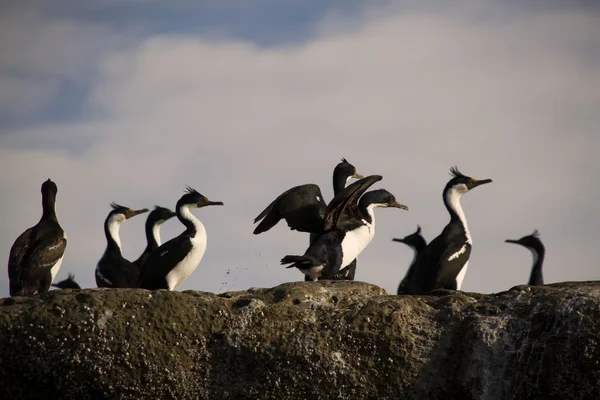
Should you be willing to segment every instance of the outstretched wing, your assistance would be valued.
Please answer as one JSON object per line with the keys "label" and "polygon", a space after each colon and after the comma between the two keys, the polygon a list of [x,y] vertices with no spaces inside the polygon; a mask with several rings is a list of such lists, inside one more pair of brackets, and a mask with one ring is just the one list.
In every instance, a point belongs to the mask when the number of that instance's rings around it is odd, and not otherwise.
{"label": "outstretched wing", "polygon": [[348,186],[342,191],[336,195],[326,208],[324,220],[324,230],[326,231],[337,228],[345,219],[352,218],[362,219],[357,203],[358,200],[366,190],[376,182],[381,180],[383,176],[377,175],[371,175],[355,182]]}
{"label": "outstretched wing", "polygon": [[254,219],[254,223],[262,220],[254,230],[254,234],[259,234],[270,229],[279,222],[282,218],[285,219],[290,229],[303,232],[320,233],[323,231],[323,219],[326,209],[326,205],[319,187],[314,184],[306,184],[291,188],[279,196],[270,204]]}

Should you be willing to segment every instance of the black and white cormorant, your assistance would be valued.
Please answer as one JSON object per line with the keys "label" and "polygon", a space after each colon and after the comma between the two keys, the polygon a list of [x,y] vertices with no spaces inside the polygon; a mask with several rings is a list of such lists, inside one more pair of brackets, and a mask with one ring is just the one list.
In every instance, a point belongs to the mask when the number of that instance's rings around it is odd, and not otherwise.
{"label": "black and white cormorant", "polygon": [[407,284],[410,280],[411,275],[414,273],[415,266],[419,256],[425,248],[427,244],[426,240],[421,234],[421,228],[418,224],[417,230],[413,233],[403,238],[394,238],[393,241],[403,243],[410,247],[414,252],[413,259],[404,278],[399,285],[396,293],[401,294],[405,292]]}
{"label": "black and white cormorant", "polygon": [[143,270],[143,266],[150,253],[161,245],[160,230],[161,225],[168,220],[176,215],[173,211],[167,208],[156,205],[154,209],[148,215],[145,226],[145,230],[147,245],[140,257],[132,263],[137,265],[141,272]]}
{"label": "black and white cormorant", "polygon": [[[254,219],[254,223],[261,221],[255,229],[253,234],[259,234],[270,229],[282,219],[285,219],[290,229],[310,233],[310,244],[323,232],[323,221],[327,205],[317,184],[304,184],[290,189],[281,194],[271,203]],[[333,191],[335,196],[343,190],[351,179],[360,179],[364,177],[357,172],[356,168],[343,157],[333,170]],[[356,260],[353,260],[340,278],[344,279],[353,280],[356,268]],[[304,280],[311,280],[307,275]]]}
{"label": "black and white cormorant", "polygon": [[523,246],[530,250],[533,256],[533,265],[528,285],[544,285],[542,270],[545,254],[545,248],[539,237],[539,232],[536,230],[530,235],[525,236],[517,240],[508,239],[504,242],[518,244]]}
{"label": "black and white cormorant", "polygon": [[52,286],[60,289],[81,289],[80,285],[74,280],[75,276],[71,273],[68,273],[68,278],[58,282],[59,283],[53,284],[52,285]]}
{"label": "black and white cormorant", "polygon": [[139,267],[123,257],[119,232],[120,227],[123,222],[135,216],[149,211],[147,208],[136,210],[113,203],[111,203],[112,210],[108,215],[104,223],[104,229],[107,242],[107,246],[105,251],[96,266],[95,275],[97,286],[101,288],[136,288],[139,278]]}
{"label": "black and white cormorant", "polygon": [[478,180],[464,175],[454,166],[450,171],[453,177],[446,185],[443,191],[443,201],[450,215],[450,221],[439,235],[429,243],[420,255],[414,268],[414,272],[407,283],[404,294],[423,294],[435,289],[447,289],[460,290],[468,266],[468,262],[472,246],[472,241],[467,224],[466,218],[460,203],[462,195],[480,185],[492,182],[491,179]]}
{"label": "black and white cormorant", "polygon": [[47,292],[61,265],[67,243],[66,235],[59,224],[55,210],[56,197],[58,189],[56,184],[49,179],[41,185],[42,201],[42,217],[36,225],[23,232],[16,240],[10,250],[8,265],[10,296],[22,296],[38,294]]}
{"label": "black and white cormorant", "polygon": [[191,209],[214,205],[224,205],[219,201],[211,201],[193,188],[187,187],[187,191],[178,201],[176,205],[176,217],[185,225],[186,230],[178,236],[166,242],[153,251],[147,259],[144,265],[144,273],[141,278],[139,287],[152,290],[157,289],[165,289],[174,290],[184,282],[198,266],[205,252],[207,244],[207,235],[204,225],[192,214]]}
{"label": "black and white cormorant", "polygon": [[397,202],[393,195],[384,189],[375,190],[365,193],[368,188],[383,177],[377,175],[371,175],[348,186],[333,199],[327,207],[324,220],[324,233],[317,237],[302,256],[294,255],[285,256],[281,261],[282,265],[291,264],[287,268],[295,267],[299,269],[313,281],[320,277],[327,279],[338,279],[337,276],[363,251],[375,235],[375,220],[373,211],[374,207],[395,207],[408,210],[406,206]]}

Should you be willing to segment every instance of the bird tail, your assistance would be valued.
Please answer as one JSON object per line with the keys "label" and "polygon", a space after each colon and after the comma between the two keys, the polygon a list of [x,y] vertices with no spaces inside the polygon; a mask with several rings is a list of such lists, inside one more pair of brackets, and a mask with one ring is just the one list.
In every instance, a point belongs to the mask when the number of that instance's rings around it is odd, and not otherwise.
{"label": "bird tail", "polygon": [[285,268],[292,268],[296,267],[300,269],[308,269],[314,266],[322,265],[323,263],[311,257],[307,256],[287,255],[281,259],[281,265],[292,264]]}

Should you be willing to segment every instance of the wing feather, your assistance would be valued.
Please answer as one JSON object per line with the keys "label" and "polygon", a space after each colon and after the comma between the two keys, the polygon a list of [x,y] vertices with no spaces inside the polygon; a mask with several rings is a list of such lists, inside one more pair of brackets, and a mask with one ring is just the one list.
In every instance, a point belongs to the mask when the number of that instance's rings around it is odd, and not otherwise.
{"label": "wing feather", "polygon": [[325,212],[324,229],[326,231],[334,229],[342,224],[344,219],[348,219],[348,217],[360,217],[360,212],[358,208],[357,202],[360,196],[371,186],[376,182],[381,180],[383,176],[377,175],[371,175],[355,182],[348,186],[334,197],[327,207]]}

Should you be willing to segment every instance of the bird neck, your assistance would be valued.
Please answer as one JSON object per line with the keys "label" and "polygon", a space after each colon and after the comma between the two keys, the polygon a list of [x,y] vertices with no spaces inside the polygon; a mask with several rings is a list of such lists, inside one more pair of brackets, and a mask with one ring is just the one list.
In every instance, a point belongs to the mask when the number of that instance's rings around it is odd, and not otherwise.
{"label": "bird neck", "polygon": [[545,249],[543,248],[538,249],[530,248],[533,256],[533,263],[529,281],[528,285],[543,285],[543,281],[542,268],[545,255]]}
{"label": "bird neck", "polygon": [[178,205],[177,210],[177,216],[181,223],[185,225],[187,229],[185,230],[193,236],[199,231],[202,231],[204,228],[203,224],[201,223],[199,219],[195,217],[191,211],[191,206],[186,204],[182,205]]}
{"label": "bird neck", "polygon": [[333,186],[334,196],[343,191],[351,177],[341,172],[340,173],[337,169],[334,171],[333,178]]}
{"label": "bird neck", "polygon": [[117,251],[121,254],[121,243],[119,233],[120,226],[122,221],[120,221],[113,217],[109,217],[105,222],[104,228],[107,241],[107,249]]}
{"label": "bird neck", "polygon": [[363,218],[368,224],[375,226],[375,223],[374,208],[378,206],[377,204],[368,202],[369,201],[362,201],[363,199],[362,197],[358,204],[359,210]]}
{"label": "bird neck", "polygon": [[147,244],[146,250],[152,251],[153,250],[161,245],[160,230],[161,224],[162,226],[163,221],[147,221],[146,224],[145,229]]}
{"label": "bird neck", "polygon": [[55,194],[50,192],[48,193],[43,193],[42,198],[42,207],[43,211],[42,215],[41,220],[52,220],[57,221],[55,209]]}
{"label": "bird neck", "polygon": [[461,198],[464,193],[453,187],[449,187],[444,192],[444,203],[450,215],[451,219],[450,224],[456,223],[460,223],[464,230],[468,243],[472,244],[472,241],[468,227],[466,217],[462,208],[460,201]]}
{"label": "bird neck", "polygon": [[415,256],[417,256],[425,249],[426,245],[426,243],[424,239],[420,237],[419,237],[409,243],[409,246],[414,250],[415,254]]}

